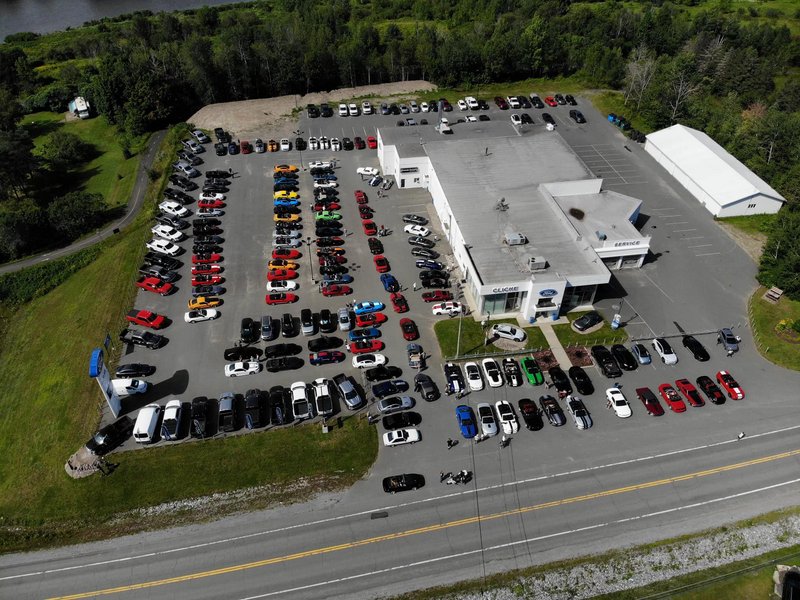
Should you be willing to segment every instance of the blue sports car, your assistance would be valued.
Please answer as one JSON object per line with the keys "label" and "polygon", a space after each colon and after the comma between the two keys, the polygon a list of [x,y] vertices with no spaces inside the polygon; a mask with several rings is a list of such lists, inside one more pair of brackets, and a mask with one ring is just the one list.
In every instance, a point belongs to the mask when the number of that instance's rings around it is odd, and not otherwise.
{"label": "blue sports car", "polygon": [[332,274],[328,275],[323,275],[323,283],[326,285],[331,283],[336,284],[345,284],[353,282],[353,277],[348,274]]}
{"label": "blue sports car", "polygon": [[369,301],[363,301],[355,304],[353,310],[356,315],[365,314],[376,312],[383,310],[385,306],[382,302],[375,300]]}
{"label": "blue sports car", "polygon": [[375,338],[380,337],[380,331],[376,328],[367,328],[357,329],[349,332],[348,336],[349,336],[350,341],[355,341],[371,339]]}
{"label": "blue sports car", "polygon": [[398,281],[394,276],[389,273],[383,273],[380,277],[382,283],[384,287],[385,291],[392,293],[393,292],[399,291],[400,287]]}
{"label": "blue sports car", "polygon": [[282,198],[280,199],[274,199],[274,207],[294,207],[299,205],[299,200]]}
{"label": "blue sports car", "polygon": [[477,434],[477,430],[475,416],[471,408],[466,405],[458,405],[455,410],[459,427],[464,438],[469,439],[474,438]]}

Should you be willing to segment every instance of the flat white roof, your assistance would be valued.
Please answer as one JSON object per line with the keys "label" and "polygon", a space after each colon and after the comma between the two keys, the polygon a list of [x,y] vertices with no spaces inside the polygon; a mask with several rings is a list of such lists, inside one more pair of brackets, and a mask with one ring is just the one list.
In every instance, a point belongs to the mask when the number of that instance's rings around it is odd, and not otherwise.
{"label": "flat white roof", "polygon": [[686,174],[702,189],[718,202],[720,206],[726,206],[757,194],[762,194],[783,202],[785,199],[773,188],[703,132],[677,124],[667,128],[647,135],[647,143],[653,145]]}

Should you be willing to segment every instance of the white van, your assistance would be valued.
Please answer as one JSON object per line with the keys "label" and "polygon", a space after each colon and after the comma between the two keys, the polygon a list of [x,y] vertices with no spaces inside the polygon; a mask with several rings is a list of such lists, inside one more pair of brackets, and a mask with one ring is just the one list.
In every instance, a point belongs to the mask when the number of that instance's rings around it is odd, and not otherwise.
{"label": "white van", "polygon": [[114,390],[118,396],[127,396],[129,395],[145,393],[149,386],[148,382],[138,379],[126,378],[128,379],[115,379],[111,381]]}
{"label": "white van", "polygon": [[149,404],[142,408],[139,413],[136,420],[133,431],[133,438],[138,443],[146,444],[154,441],[156,429],[162,409],[160,405],[156,404]]}

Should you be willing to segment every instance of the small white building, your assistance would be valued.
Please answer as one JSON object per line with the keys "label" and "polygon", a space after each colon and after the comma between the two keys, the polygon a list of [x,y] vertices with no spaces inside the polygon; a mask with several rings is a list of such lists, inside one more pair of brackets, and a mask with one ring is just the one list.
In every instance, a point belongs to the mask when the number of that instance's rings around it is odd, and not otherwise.
{"label": "small white building", "polygon": [[85,100],[85,98],[79,96],[70,101],[68,105],[69,111],[81,119],[86,119],[90,118],[90,110],[91,110],[89,102]]}
{"label": "small white building", "polygon": [[668,128],[649,134],[646,139],[645,150],[715,216],[722,217],[777,213],[786,200],[779,193],[703,132],[677,124]]}

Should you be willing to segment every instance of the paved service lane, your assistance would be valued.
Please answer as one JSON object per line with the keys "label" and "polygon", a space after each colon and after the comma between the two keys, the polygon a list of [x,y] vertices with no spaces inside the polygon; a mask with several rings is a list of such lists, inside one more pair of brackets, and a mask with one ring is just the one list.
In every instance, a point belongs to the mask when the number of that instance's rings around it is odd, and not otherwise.
{"label": "paved service lane", "polygon": [[[101,593],[134,597],[146,588],[147,598],[252,598],[279,595],[295,598],[368,597],[408,589],[425,583],[427,573],[443,583],[481,575],[484,567],[490,572],[546,561],[567,553],[619,546],[634,535],[642,543],[642,531],[676,535],[692,527],[708,526],[747,514],[754,504],[766,510],[788,493],[797,494],[800,455],[795,428],[724,440],[694,448],[676,447],[667,453],[637,456],[608,465],[594,465],[588,460],[551,475],[536,475],[529,454],[494,448],[491,456],[476,457],[479,476],[469,488],[430,483],[425,500],[414,495],[386,497],[387,503],[359,502],[359,486],[326,512],[299,513],[291,509],[259,513],[248,519],[231,520],[227,528],[214,527],[215,535],[199,541],[193,528],[131,538],[82,548],[78,555],[59,549],[30,561],[6,557],[0,564],[0,586],[16,598],[41,597],[89,598]],[[757,502],[741,503],[742,496],[756,494]]]}

